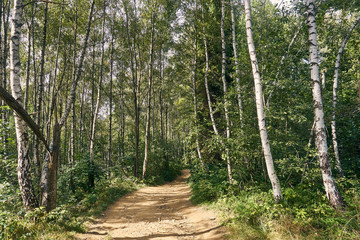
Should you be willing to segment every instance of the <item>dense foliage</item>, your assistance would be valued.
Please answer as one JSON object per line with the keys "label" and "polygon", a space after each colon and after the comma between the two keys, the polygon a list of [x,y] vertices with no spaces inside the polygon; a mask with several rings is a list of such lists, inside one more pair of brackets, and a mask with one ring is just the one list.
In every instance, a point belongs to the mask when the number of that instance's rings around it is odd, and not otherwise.
{"label": "dense foliage", "polygon": [[[73,0],[56,2],[25,2],[22,19],[20,53],[23,106],[39,126],[50,146],[54,124],[68,108],[73,80],[80,76],[71,110],[61,130],[60,156],[57,173],[57,208],[47,213],[42,206],[27,212],[23,205],[17,179],[17,142],[14,118],[11,110],[4,102],[1,107],[0,188],[0,239],[45,239],[68,238],[67,231],[82,231],[83,217],[98,214],[117,198],[144,184],[161,184],[174,178],[182,167],[187,166],[192,170],[191,183],[194,203],[209,203],[223,213],[225,223],[232,227],[234,239],[293,238],[327,239],[331,238],[360,239],[360,201],[359,190],[360,162],[359,59],[360,26],[356,26],[351,33],[340,62],[337,106],[333,109],[333,84],[336,58],[341,44],[359,15],[359,1],[315,1],[321,73],[323,81],[322,92],[330,163],[337,185],[347,205],[345,209],[336,210],[331,207],[326,198],[314,142],[313,124],[314,118],[310,74],[306,1],[290,1],[286,4],[276,6],[267,0],[252,1],[252,21],[256,51],[262,83],[267,128],[276,172],[280,180],[284,199],[280,202],[274,202],[259,135],[252,70],[247,44],[243,1],[226,0],[224,26],[226,62],[225,77],[228,90],[225,95],[222,81],[221,0],[165,0],[135,1],[96,0],[91,17],[91,1]],[[9,79],[9,51],[11,10],[15,1],[1,1],[0,84],[10,92]],[[37,198],[41,199],[41,179],[47,151],[37,137],[29,130],[30,138],[31,178]],[[340,160],[345,176],[341,177],[336,165],[330,125],[333,110],[336,113],[336,126]],[[207,77],[214,119],[220,134],[215,135],[204,78]],[[234,59],[231,12],[234,3],[235,36],[238,58]],[[228,177],[227,154],[231,160],[231,171],[234,181],[230,183]],[[226,137],[226,106],[229,112],[230,136]],[[140,181],[145,155],[148,159],[145,178]],[[84,65],[80,67],[81,53],[85,48]],[[87,29],[89,33],[87,48],[85,42]],[[238,101],[240,95],[242,103],[240,110]],[[206,53],[209,58],[207,71]]]}

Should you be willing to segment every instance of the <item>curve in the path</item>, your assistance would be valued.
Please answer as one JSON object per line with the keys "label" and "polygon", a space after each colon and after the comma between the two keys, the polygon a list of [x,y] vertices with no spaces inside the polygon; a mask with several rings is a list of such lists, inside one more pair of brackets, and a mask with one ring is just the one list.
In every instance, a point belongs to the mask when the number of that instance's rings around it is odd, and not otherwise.
{"label": "curve in the path", "polygon": [[153,187],[147,187],[134,192],[120,199],[106,210],[103,215],[90,226],[87,233],[76,236],[77,239],[87,239],[92,240],[103,239],[126,240],[146,240],[154,239],[159,240],[188,239],[219,240],[223,239],[225,231],[217,221],[214,213],[197,206],[191,204],[190,200],[191,189],[185,182],[190,175],[189,170],[183,170],[181,175],[175,181],[161,186]]}

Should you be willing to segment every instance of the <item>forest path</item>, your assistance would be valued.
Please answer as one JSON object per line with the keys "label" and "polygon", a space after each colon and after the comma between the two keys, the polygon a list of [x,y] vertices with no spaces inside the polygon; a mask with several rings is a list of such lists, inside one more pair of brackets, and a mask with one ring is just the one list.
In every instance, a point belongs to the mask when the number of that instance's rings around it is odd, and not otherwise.
{"label": "forest path", "polygon": [[225,230],[217,221],[214,213],[206,210],[201,207],[195,206],[190,202],[191,189],[186,182],[190,174],[189,170],[183,170],[181,175],[174,181],[161,186],[143,188],[121,198],[107,209],[102,216],[90,225],[87,233],[76,235],[76,239],[90,239],[94,240],[101,239],[128,240],[146,240],[150,239],[165,240],[182,239],[186,240],[191,239],[216,240],[221,240],[225,234]]}

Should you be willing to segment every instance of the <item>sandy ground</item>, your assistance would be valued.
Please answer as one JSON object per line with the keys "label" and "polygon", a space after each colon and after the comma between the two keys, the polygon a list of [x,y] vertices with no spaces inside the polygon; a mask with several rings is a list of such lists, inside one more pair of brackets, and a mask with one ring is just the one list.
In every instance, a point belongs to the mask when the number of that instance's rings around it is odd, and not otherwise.
{"label": "sandy ground", "polygon": [[134,192],[120,199],[106,210],[102,216],[89,226],[87,233],[76,235],[76,239],[90,239],[139,240],[158,239],[156,240],[190,239],[219,240],[224,239],[225,231],[224,227],[221,227],[214,213],[197,206],[192,205],[189,199],[191,192],[190,187],[185,183],[190,174],[188,170],[183,170],[181,175],[175,181],[161,186],[153,187],[147,187]]}

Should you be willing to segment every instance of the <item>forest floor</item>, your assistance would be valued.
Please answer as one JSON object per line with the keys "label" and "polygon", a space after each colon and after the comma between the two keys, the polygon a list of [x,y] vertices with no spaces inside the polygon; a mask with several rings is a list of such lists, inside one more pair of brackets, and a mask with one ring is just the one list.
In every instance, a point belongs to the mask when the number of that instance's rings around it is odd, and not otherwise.
{"label": "forest floor", "polygon": [[107,209],[101,216],[92,223],[88,225],[88,231],[83,234],[79,234],[74,237],[80,240],[86,239],[93,240],[102,239],[125,240],[135,240],[160,239],[164,240],[181,239],[192,239],[219,240],[223,239],[226,232],[225,228],[220,225],[216,218],[215,213],[198,206],[194,206],[190,201],[191,189],[187,184],[187,180],[190,175],[189,170],[183,170],[181,175],[174,181],[161,186],[143,188],[121,198]]}

